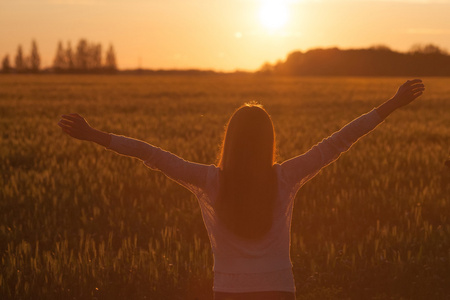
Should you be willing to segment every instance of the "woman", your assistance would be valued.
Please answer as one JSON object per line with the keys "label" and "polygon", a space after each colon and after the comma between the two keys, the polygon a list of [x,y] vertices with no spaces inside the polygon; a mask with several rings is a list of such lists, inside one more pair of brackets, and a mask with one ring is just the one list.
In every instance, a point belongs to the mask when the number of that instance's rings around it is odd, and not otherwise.
{"label": "woman", "polygon": [[198,164],[186,161],[173,154],[141,141],[100,131],[93,128],[78,114],[63,115],[58,124],[62,130],[72,137],[97,143],[120,154],[137,158],[143,161],[149,168],[160,171],[195,194],[198,200],[210,240],[214,256],[214,296],[216,300],[233,299],[295,299],[295,286],[289,253],[291,217],[295,195],[301,186],[316,175],[322,168],[334,161],[360,138],[372,130],[395,110],[410,103],[424,92],[424,86],[420,79],[408,81],[399,88],[395,96],[368,113],[354,120],[337,132],[322,141],[303,154],[279,164],[275,162],[275,135],[271,118],[260,105],[244,105],[235,112],[228,122],[218,166]]}

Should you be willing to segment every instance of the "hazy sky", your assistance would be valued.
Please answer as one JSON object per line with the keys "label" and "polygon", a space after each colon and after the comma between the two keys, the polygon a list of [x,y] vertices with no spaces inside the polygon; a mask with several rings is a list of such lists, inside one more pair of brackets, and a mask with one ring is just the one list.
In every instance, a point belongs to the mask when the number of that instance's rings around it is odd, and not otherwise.
{"label": "hazy sky", "polygon": [[0,0],[0,60],[8,53],[12,62],[19,44],[23,45],[25,54],[29,54],[32,38],[37,42],[44,66],[50,66],[55,55],[58,41],[71,42],[74,49],[80,37],[92,42],[101,43],[104,50],[111,42],[115,47],[119,68],[195,68],[221,70],[255,70],[265,62],[273,63],[295,50],[305,50],[316,47],[360,48],[383,43],[395,50],[406,51],[415,43],[432,43],[450,51],[450,1],[426,0],[284,0],[259,0]]}

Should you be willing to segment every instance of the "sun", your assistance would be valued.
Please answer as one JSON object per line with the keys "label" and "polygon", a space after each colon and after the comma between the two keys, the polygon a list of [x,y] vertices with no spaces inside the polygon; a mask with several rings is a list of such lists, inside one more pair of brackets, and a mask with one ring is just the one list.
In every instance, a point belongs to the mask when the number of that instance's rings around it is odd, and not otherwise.
{"label": "sun", "polygon": [[273,31],[281,28],[287,23],[289,16],[288,9],[285,3],[281,0],[265,0],[260,9],[259,14],[260,20],[262,25],[269,30]]}

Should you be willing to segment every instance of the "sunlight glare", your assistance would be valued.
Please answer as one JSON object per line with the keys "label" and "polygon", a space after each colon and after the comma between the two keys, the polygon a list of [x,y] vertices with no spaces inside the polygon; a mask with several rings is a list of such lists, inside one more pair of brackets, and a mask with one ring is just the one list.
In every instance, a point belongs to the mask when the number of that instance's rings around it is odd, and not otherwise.
{"label": "sunlight glare", "polygon": [[287,23],[288,19],[288,9],[286,5],[283,1],[279,0],[266,0],[262,5],[260,9],[259,14],[260,20],[263,26],[270,30],[274,30],[279,29]]}

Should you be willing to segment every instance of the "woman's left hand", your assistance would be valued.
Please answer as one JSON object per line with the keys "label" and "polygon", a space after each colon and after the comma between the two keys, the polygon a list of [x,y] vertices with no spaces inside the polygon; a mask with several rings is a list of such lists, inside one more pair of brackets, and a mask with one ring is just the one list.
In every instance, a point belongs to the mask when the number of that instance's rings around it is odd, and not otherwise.
{"label": "woman's left hand", "polygon": [[400,86],[397,92],[392,99],[392,101],[396,104],[397,108],[399,108],[406,105],[410,103],[420,96],[423,92],[425,89],[424,84],[423,84],[421,79],[413,79],[415,80],[410,80],[406,81],[403,85]]}

